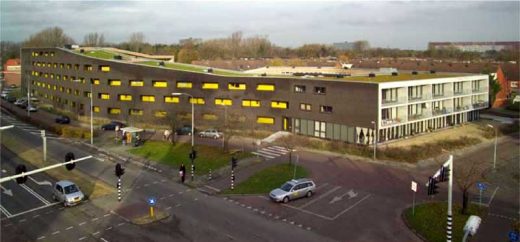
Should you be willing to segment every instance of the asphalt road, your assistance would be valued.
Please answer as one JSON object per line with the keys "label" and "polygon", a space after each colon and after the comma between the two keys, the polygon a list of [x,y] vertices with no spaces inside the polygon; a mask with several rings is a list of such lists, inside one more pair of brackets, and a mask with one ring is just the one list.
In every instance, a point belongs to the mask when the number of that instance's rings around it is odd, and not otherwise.
{"label": "asphalt road", "polygon": [[[126,170],[123,180],[123,201],[118,203],[116,194],[111,194],[90,200],[75,207],[67,208],[57,205],[39,209],[11,218],[2,218],[2,241],[227,241],[231,240],[244,241],[326,241],[330,239],[294,225],[281,222],[261,216],[253,211],[218,197],[208,196],[177,183],[174,174],[169,175],[152,172],[132,163],[124,163]],[[114,163],[95,154],[96,158],[78,163],[75,168],[91,177],[93,182],[100,180],[115,186]],[[141,208],[152,195],[158,199],[157,208],[170,214],[168,219],[154,224],[139,226],[129,222],[128,218],[134,213],[146,215],[148,211],[136,211],[133,207]],[[47,141],[48,151],[48,159],[61,162],[66,152],[72,151],[79,157],[91,154],[88,150],[66,143],[59,139],[51,139]],[[8,135],[15,138],[22,147],[28,150],[41,147],[42,140],[38,136],[17,128],[4,131],[2,135]],[[29,207],[18,207],[19,210],[29,211]],[[8,120],[3,120],[2,125],[9,125]],[[26,203],[20,195],[19,203]],[[9,163],[2,159],[2,166]],[[38,179],[52,179],[47,176]],[[31,198],[31,208],[35,201]],[[47,191],[40,191],[45,195]],[[12,192],[19,194],[18,190]]]}

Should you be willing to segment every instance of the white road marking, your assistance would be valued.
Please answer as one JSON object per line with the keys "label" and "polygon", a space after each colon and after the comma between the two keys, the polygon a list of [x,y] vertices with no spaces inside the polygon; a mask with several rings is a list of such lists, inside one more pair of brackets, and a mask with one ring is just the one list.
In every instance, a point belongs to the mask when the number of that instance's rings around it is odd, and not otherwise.
{"label": "white road marking", "polygon": [[104,242],[108,242],[106,239],[102,238],[100,239]]}
{"label": "white road marking", "polygon": [[71,226],[67,228],[64,230],[69,230],[73,228],[73,226]]}
{"label": "white road marking", "polygon": [[167,180],[166,179],[162,179],[161,182],[166,182]]}
{"label": "white road marking", "polygon": [[78,226],[81,226],[85,224],[86,224],[86,222],[82,222],[78,224],[80,225]]}
{"label": "white road marking", "polygon": [[7,218],[11,218],[11,216],[12,216],[10,212],[8,211],[0,204],[0,211],[5,214]]}
{"label": "white road marking", "polygon": [[34,215],[33,218],[36,218],[40,216],[41,215],[36,214],[38,215]]}
{"label": "white road marking", "polygon": [[181,205],[182,204],[178,204],[174,207],[180,207]]}
{"label": "white road marking", "polygon": [[142,186],[147,187],[149,186],[149,184],[145,184]]}
{"label": "white road marking", "polygon": [[250,152],[255,155],[260,156],[271,159],[276,158],[276,157],[263,154],[262,154],[258,152]]}
{"label": "white road marking", "polygon": [[167,197],[173,197],[174,195],[175,194],[171,194]]}
{"label": "white road marking", "polygon": [[488,203],[488,207],[489,207],[491,203],[494,198],[494,195],[495,197],[497,190],[500,188],[497,186],[492,195]]}
{"label": "white road marking", "polygon": [[[60,203],[61,202],[56,202],[54,203],[53,203],[39,207],[35,208],[22,212],[21,212],[17,214],[11,215],[10,218],[16,217],[24,214],[28,213],[45,208],[52,206],[53,206]],[[54,211],[50,211],[46,212],[46,214],[49,214],[53,212]]]}
{"label": "white road marking", "polygon": [[91,221],[95,221],[99,219],[96,217],[92,219],[91,220]]}
{"label": "white road marking", "polygon": [[100,231],[97,231],[91,234],[94,236],[100,233]]}
{"label": "white road marking", "polygon": [[37,240],[41,240],[47,238],[45,236],[41,236],[37,238]]}
{"label": "white road marking", "polygon": [[173,207],[170,206],[165,209],[168,210],[169,210]]}
{"label": "white road marking", "polygon": [[103,215],[103,217],[107,217],[111,215],[110,213]]}
{"label": "white road marking", "polygon": [[23,219],[19,220],[19,223],[22,223],[26,221],[26,219]]}
{"label": "white road marking", "polygon": [[109,227],[104,230],[108,230],[107,231],[112,229],[111,225],[110,227]]}
{"label": "white road marking", "polygon": [[77,240],[81,241],[87,238],[86,236],[82,237]]}
{"label": "white road marking", "polygon": [[53,232],[52,235],[55,235],[60,233],[59,229],[58,231]]}
{"label": "white road marking", "polygon": [[310,201],[299,207],[302,208],[306,207],[321,199],[322,198],[327,196],[328,195],[341,188],[341,186],[336,186],[336,187],[328,191],[317,198]]}
{"label": "white road marking", "polygon": [[46,180],[42,181],[38,181],[33,178],[30,176],[28,176],[29,179],[35,183],[39,185],[47,185],[52,187],[52,183],[51,182]]}
{"label": "white road marking", "polygon": [[123,222],[116,225],[119,226],[117,227],[124,225],[126,223]]}
{"label": "white road marking", "polygon": [[26,185],[24,184],[20,184],[20,186],[30,193],[35,197],[45,204],[45,205],[49,205],[50,203],[50,202],[46,200],[33,190]]}
{"label": "white road marking", "polygon": [[340,216],[356,206],[363,201],[371,196],[371,194],[369,194],[367,195],[363,198],[348,208],[340,212],[340,213],[333,217],[333,221],[334,220]]}
{"label": "white road marking", "polygon": [[163,197],[159,198],[159,200],[163,200],[167,198],[166,197]]}
{"label": "white road marking", "polygon": [[159,182],[158,181],[154,181],[153,184],[158,184]]}

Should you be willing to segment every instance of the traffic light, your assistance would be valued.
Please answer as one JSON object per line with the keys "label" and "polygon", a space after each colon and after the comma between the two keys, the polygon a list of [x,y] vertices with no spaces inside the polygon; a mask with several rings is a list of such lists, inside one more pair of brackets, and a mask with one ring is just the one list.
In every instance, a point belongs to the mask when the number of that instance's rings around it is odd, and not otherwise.
{"label": "traffic light", "polygon": [[[22,164],[19,164],[15,169],[17,175],[23,173],[27,172],[26,166]],[[27,176],[24,176],[16,178],[16,182],[19,184],[22,184],[26,182],[27,178]]]}
{"label": "traffic light", "polygon": [[440,170],[439,182],[443,182],[449,180],[450,170],[448,167],[442,166]]}
{"label": "traffic light", "polygon": [[[72,152],[68,152],[65,156],[65,162],[72,161],[70,160],[75,160],[75,157],[73,153]],[[75,162],[73,163],[67,164],[65,165],[66,169],[70,171],[71,170],[75,168]]]}
{"label": "traffic light", "polygon": [[237,159],[233,156],[231,159],[231,168],[234,169],[237,165]]}
{"label": "traffic light", "polygon": [[195,160],[197,156],[197,152],[194,150],[192,150],[189,155],[189,157],[191,160]]}
{"label": "traffic light", "polygon": [[117,163],[115,167],[115,174],[117,177],[121,177],[124,173],[125,171],[124,167],[123,169],[120,163]]}
{"label": "traffic light", "polygon": [[438,189],[437,183],[436,179],[435,179],[432,177],[429,178],[428,189],[428,195],[433,195],[438,193],[437,189]]}

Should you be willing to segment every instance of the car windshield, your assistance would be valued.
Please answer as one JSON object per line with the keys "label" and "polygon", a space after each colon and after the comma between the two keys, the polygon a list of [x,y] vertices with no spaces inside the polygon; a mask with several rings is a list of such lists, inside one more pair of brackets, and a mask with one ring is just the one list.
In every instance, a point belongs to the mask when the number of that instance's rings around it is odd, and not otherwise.
{"label": "car windshield", "polygon": [[65,192],[65,194],[69,194],[74,193],[79,191],[76,185],[70,185],[64,188]]}
{"label": "car windshield", "polygon": [[286,184],[282,185],[280,189],[284,191],[289,192],[293,186],[294,185],[292,185],[289,183],[284,183]]}

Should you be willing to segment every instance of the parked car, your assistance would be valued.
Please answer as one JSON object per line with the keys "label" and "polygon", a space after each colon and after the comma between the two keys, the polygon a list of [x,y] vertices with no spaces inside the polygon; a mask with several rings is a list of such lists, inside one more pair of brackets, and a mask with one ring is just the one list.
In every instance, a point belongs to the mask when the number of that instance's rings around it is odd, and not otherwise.
{"label": "parked car", "polygon": [[199,133],[199,137],[205,137],[217,139],[221,138],[223,136],[222,132],[220,132],[215,129],[208,129]]}
{"label": "parked car", "polygon": [[0,97],[4,99],[7,98],[7,97],[11,91],[9,90],[4,90],[0,93]]}
{"label": "parked car", "polygon": [[[191,135],[192,133],[192,127],[190,125],[186,125],[180,128],[176,129],[176,134],[179,135]],[[196,133],[196,130],[195,131]]]}
{"label": "parked car", "polygon": [[25,98],[20,98],[18,99],[13,103],[18,106],[22,106],[23,104],[27,103],[27,99]]}
{"label": "parked car", "polygon": [[30,112],[37,112],[38,111],[38,107],[33,105],[29,105],[28,107],[27,105],[27,110]]}
{"label": "parked car", "polygon": [[63,124],[69,124],[70,122],[70,118],[68,116],[62,115],[60,116],[58,116],[55,120],[56,123]]}
{"label": "parked car", "polygon": [[85,197],[77,185],[67,180],[62,180],[57,182],[56,182],[53,188],[53,199],[56,201],[63,202],[64,206],[72,206],[77,204],[81,202]]}
{"label": "parked car", "polygon": [[111,121],[110,123],[102,125],[101,128],[103,130],[115,130],[116,126],[119,126],[119,128],[123,128],[127,126],[126,125],[118,121]]}
{"label": "parked car", "polygon": [[306,178],[297,179],[288,181],[279,188],[272,190],[269,194],[269,196],[273,201],[286,203],[292,200],[303,197],[311,197],[315,191],[316,187],[315,183],[311,180]]}
{"label": "parked car", "polygon": [[7,99],[7,102],[13,103],[18,99],[14,96],[7,96],[6,101]]}

